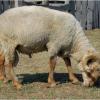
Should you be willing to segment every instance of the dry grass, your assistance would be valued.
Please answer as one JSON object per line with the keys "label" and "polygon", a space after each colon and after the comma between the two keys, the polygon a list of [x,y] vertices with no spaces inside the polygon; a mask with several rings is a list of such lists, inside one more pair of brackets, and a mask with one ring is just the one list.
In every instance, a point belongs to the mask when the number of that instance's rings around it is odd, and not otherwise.
{"label": "dry grass", "polygon": [[[94,87],[90,88],[86,88],[81,85],[74,85],[69,82],[68,81],[68,76],[66,73],[67,71],[63,61],[61,60],[63,59],[58,58],[58,61],[55,73],[55,79],[60,82],[60,84],[53,88],[46,88],[48,73],[49,68],[48,65],[48,60],[49,60],[48,56],[46,52],[42,53],[34,54],[33,55],[32,59],[31,59],[24,55],[20,55],[20,61],[17,68],[15,68],[16,73],[23,84],[23,88],[20,90],[16,90],[12,85],[12,83],[10,83],[6,85],[2,84],[2,82],[0,82],[0,99],[40,99],[38,98],[45,99],[55,99],[59,98],[76,99],[100,99],[100,80],[98,80],[98,81]],[[100,51],[100,30],[94,30],[90,31],[86,31],[86,35],[87,35],[91,42],[98,51]],[[78,78],[81,79],[81,77],[80,72],[76,69],[78,68],[74,68],[76,73],[77,73]]]}

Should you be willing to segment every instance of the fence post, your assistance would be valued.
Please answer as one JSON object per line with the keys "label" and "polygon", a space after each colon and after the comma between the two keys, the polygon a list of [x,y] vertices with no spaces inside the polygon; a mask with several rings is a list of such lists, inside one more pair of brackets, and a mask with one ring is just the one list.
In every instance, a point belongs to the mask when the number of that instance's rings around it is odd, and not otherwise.
{"label": "fence post", "polygon": [[98,20],[99,18],[98,25],[99,23],[98,28],[100,28],[100,1],[98,1]]}
{"label": "fence post", "polygon": [[75,15],[75,0],[70,0],[69,2],[69,6],[68,10],[71,14]]}
{"label": "fence post", "polygon": [[16,7],[20,6],[18,4],[18,0],[14,0],[15,4],[15,8]]}
{"label": "fence post", "polygon": [[44,5],[48,6],[49,4],[49,0],[42,0],[42,5]]}
{"label": "fence post", "polygon": [[15,4],[14,0],[10,0],[10,8],[16,7],[15,6],[15,5],[14,2]]}
{"label": "fence post", "polygon": [[93,15],[94,5],[94,1],[90,1],[88,0],[88,4],[87,13],[87,29],[92,29],[93,27]]}
{"label": "fence post", "polygon": [[[70,0],[65,0],[65,4],[69,4]],[[71,0],[74,1],[76,0]]]}
{"label": "fence post", "polygon": [[2,9],[3,5],[2,7],[2,1],[0,1],[0,14],[2,13],[3,7]]}
{"label": "fence post", "polygon": [[94,23],[94,28],[98,28],[98,1],[95,1],[94,10],[93,17],[94,21],[93,25]]}
{"label": "fence post", "polygon": [[81,23],[83,28],[86,29],[87,29],[87,8],[88,2],[89,1],[85,0],[83,2],[82,0],[82,4],[81,2],[82,6],[81,19]]}
{"label": "fence post", "polygon": [[10,3],[9,0],[5,0],[4,2],[3,0],[3,11],[4,11],[10,8],[9,3]]}
{"label": "fence post", "polygon": [[23,0],[18,0],[18,6],[22,6],[23,4]]}
{"label": "fence post", "polygon": [[75,16],[80,23],[81,23],[82,10],[82,1],[78,1],[76,0],[75,7],[76,13],[75,11]]}

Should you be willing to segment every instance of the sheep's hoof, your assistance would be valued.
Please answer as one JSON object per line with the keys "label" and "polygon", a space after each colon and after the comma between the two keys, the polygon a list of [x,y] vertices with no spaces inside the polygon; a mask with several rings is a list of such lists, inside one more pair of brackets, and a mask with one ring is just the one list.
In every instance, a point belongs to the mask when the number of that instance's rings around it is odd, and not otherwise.
{"label": "sheep's hoof", "polygon": [[77,79],[72,79],[74,80],[70,80],[72,84],[79,85],[80,83],[81,82]]}
{"label": "sheep's hoof", "polygon": [[22,84],[18,84],[16,87],[17,90],[20,90],[22,88]]}
{"label": "sheep's hoof", "polygon": [[81,84],[80,81],[73,81],[70,83],[77,85]]}
{"label": "sheep's hoof", "polygon": [[51,82],[53,83],[48,83],[46,87],[48,88],[52,88],[59,84],[59,82]]}
{"label": "sheep's hoof", "polygon": [[20,90],[22,88],[22,84],[21,84],[17,81],[16,81],[13,83],[15,88],[18,90]]}

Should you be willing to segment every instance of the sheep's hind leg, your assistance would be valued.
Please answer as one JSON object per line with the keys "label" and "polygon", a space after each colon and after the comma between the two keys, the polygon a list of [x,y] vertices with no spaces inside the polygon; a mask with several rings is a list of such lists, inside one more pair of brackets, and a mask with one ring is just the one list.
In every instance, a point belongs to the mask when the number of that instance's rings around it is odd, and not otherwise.
{"label": "sheep's hind leg", "polygon": [[6,65],[5,68],[6,77],[7,79],[12,81],[14,86],[17,88],[15,89],[20,89],[22,86],[18,80],[14,72],[13,65],[14,64],[10,63]]}
{"label": "sheep's hind leg", "polygon": [[49,63],[50,69],[48,78],[48,82],[49,86],[47,87],[52,87],[56,86],[57,83],[55,82],[54,77],[54,71],[56,64],[56,57],[51,57]]}
{"label": "sheep's hind leg", "polygon": [[73,70],[71,66],[71,63],[70,58],[66,57],[67,58],[63,58],[67,68],[69,75],[69,80],[74,84],[78,84],[79,82],[79,81],[75,75],[74,76]]}
{"label": "sheep's hind leg", "polygon": [[5,68],[4,64],[5,58],[3,55],[3,54],[0,53],[0,79],[1,81],[5,79]]}

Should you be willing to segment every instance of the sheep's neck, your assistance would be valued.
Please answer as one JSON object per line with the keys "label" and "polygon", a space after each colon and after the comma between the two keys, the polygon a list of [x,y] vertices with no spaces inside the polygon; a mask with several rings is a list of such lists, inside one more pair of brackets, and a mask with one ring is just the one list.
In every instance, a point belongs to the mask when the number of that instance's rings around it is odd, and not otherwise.
{"label": "sheep's neck", "polygon": [[95,50],[90,43],[88,39],[85,35],[83,31],[78,32],[80,33],[75,34],[73,42],[72,52],[74,53],[78,52],[82,53],[83,56],[88,50]]}

